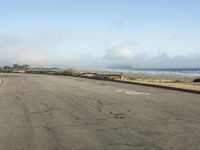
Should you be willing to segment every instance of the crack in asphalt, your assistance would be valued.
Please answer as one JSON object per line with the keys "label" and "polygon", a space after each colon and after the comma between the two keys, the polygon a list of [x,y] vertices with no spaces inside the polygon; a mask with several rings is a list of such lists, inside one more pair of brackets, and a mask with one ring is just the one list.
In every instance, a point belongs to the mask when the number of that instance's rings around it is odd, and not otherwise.
{"label": "crack in asphalt", "polygon": [[111,143],[113,144],[104,145],[107,146],[118,146],[116,145],[121,146],[135,147],[151,147],[157,150],[163,150],[163,148],[160,148],[162,147],[156,145],[142,144],[136,144],[122,143]]}
{"label": "crack in asphalt", "polygon": [[[112,84],[106,82],[107,88],[94,87],[85,81],[81,82],[70,80],[66,77],[56,77],[37,75],[19,75],[0,76],[0,112],[0,129],[1,149],[10,150],[19,149],[30,150],[34,149],[43,150],[66,150],[64,149],[75,150],[81,149],[88,150],[102,150],[107,149],[111,150],[128,149],[153,150],[176,149],[199,149],[199,126],[200,120],[198,114],[200,113],[199,108],[200,104],[198,95],[179,93],[168,93],[157,91],[153,88],[146,90],[142,88],[120,84]],[[115,93],[115,89],[133,89],[137,91],[146,91],[152,94],[149,96],[134,96],[126,95],[126,92],[119,93]]]}
{"label": "crack in asphalt", "polygon": [[44,103],[41,104],[45,107],[44,110],[40,110],[33,112],[33,114],[42,113],[47,113],[53,111],[54,107],[48,104]]}
{"label": "crack in asphalt", "polygon": [[2,86],[4,82],[2,77],[0,77],[0,86]]}

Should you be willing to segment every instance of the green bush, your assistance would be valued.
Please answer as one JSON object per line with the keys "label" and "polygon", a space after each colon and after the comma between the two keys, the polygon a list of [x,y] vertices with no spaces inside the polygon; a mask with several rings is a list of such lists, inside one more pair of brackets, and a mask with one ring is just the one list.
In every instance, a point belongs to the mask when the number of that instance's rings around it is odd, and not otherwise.
{"label": "green bush", "polygon": [[194,82],[200,82],[200,78],[197,78],[192,81]]}

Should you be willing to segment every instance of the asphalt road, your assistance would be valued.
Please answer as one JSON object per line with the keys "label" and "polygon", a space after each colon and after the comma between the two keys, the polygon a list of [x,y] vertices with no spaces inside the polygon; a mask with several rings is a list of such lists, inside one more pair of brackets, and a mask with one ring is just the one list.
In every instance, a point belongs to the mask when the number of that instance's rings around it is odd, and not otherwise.
{"label": "asphalt road", "polygon": [[200,95],[169,90],[119,83],[61,76],[36,75],[18,74],[0,74],[3,81],[0,85],[0,150],[200,150]]}

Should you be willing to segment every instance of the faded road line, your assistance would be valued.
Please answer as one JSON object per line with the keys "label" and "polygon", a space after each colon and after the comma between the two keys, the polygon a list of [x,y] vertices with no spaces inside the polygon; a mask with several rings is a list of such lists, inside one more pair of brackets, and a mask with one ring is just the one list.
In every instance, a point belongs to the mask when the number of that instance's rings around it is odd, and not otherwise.
{"label": "faded road line", "polygon": [[116,92],[123,92],[129,95],[150,95],[150,93],[142,92],[137,92],[133,90],[116,90]]}

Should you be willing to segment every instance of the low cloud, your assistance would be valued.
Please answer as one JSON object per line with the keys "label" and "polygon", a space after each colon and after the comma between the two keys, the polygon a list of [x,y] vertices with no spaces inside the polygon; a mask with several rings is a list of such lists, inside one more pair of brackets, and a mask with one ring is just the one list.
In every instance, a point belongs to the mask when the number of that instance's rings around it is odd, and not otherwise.
{"label": "low cloud", "polygon": [[43,32],[45,33],[35,34],[32,36],[18,35],[14,35],[10,36],[5,34],[0,34],[0,64],[1,66],[6,65],[11,65],[14,63],[24,63],[32,65],[40,65],[47,64],[54,61],[54,57],[57,51],[57,46],[69,37],[70,32],[63,32],[53,33]]}
{"label": "low cloud", "polygon": [[196,68],[200,67],[200,60],[199,62],[200,54],[196,53],[181,55],[176,54],[178,55],[171,56],[167,53],[165,53],[157,51],[156,54],[151,55],[151,52],[149,51],[142,50],[137,42],[124,42],[110,49],[106,50],[104,57],[103,56],[104,61],[106,60],[108,64],[107,66],[118,65],[130,65],[134,67],[151,68],[182,68],[186,67],[191,68]]}
{"label": "low cloud", "polygon": [[169,55],[159,55],[155,57],[151,58],[147,58],[142,62],[137,62],[143,65],[142,66],[146,67],[155,68],[155,67],[162,68],[199,68],[200,66],[200,62],[199,60],[200,56],[199,54],[193,55],[179,55],[172,57],[167,56]]}
{"label": "low cloud", "polygon": [[118,45],[110,49],[106,50],[106,52],[104,56],[104,58],[108,59],[119,60],[119,59],[121,60],[125,60],[134,58],[135,54],[135,50],[138,44],[137,42],[133,42],[127,41],[129,42],[125,42]]}
{"label": "low cloud", "polygon": [[[139,42],[130,41],[126,41],[115,46],[111,47],[103,52],[103,48],[98,50],[98,55],[92,55],[97,52],[95,50],[96,45],[95,44],[91,47],[89,52],[85,47],[89,47],[87,42],[86,44],[83,38],[83,41],[81,42],[68,33],[59,33],[51,34],[45,33],[40,35],[30,36],[27,38],[24,36],[14,36],[0,35],[0,65],[11,65],[17,63],[24,64],[28,64],[34,66],[53,66],[65,68],[68,67],[72,67],[84,69],[101,69],[106,67],[110,65],[120,64],[121,65],[129,65],[137,67],[150,68],[162,67],[166,68],[187,67],[200,67],[200,60],[199,62],[200,55],[199,50],[190,54],[186,53],[181,55],[176,54],[172,55],[158,51],[154,51],[151,49],[145,50],[143,43]],[[103,47],[108,47],[103,44],[102,43]],[[94,48],[94,51],[90,50]],[[89,40],[94,43],[94,39],[93,41]]]}

